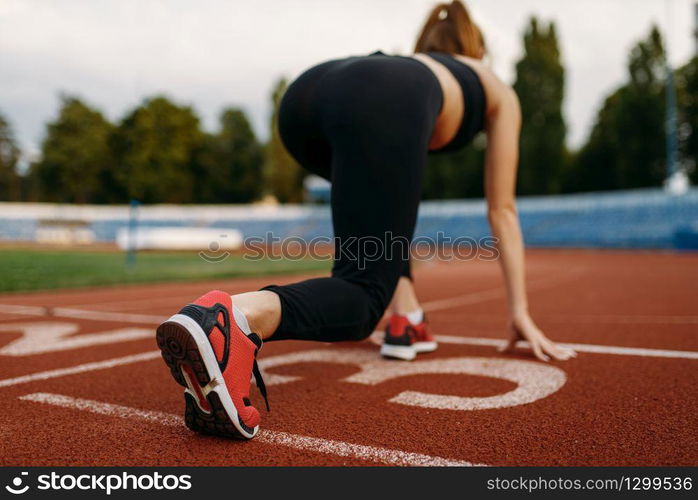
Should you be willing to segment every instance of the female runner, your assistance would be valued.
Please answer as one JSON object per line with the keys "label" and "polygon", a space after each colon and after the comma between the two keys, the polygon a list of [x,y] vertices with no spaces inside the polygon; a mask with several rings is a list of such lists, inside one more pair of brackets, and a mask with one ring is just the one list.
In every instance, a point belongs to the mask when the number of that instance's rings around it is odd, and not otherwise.
{"label": "female runner", "polygon": [[[415,53],[408,57],[377,53],[328,61],[307,70],[289,86],[279,110],[279,132],[288,150],[305,168],[332,181],[331,203],[336,249],[331,276],[234,295],[214,290],[187,305],[157,328],[157,342],[175,380],[185,388],[185,420],[188,427],[199,432],[237,438],[252,438],[258,431],[261,416],[248,399],[252,374],[266,402],[266,391],[255,360],[263,341],[294,339],[327,342],[365,339],[372,333],[392,299],[393,311],[381,352],[386,356],[412,360],[415,353],[437,348],[425,322],[410,277],[409,252],[395,250],[394,242],[409,242],[413,236],[428,153],[463,149],[481,130],[486,133],[485,187],[490,227],[495,238],[508,296],[511,333],[507,350],[519,340],[528,340],[536,358],[565,360],[575,353],[550,341],[529,316],[524,273],[524,247],[515,204],[515,188],[521,113],[516,93],[480,61],[486,53],[482,35],[460,0],[434,7],[416,43]],[[372,258],[362,255],[370,246]]]}

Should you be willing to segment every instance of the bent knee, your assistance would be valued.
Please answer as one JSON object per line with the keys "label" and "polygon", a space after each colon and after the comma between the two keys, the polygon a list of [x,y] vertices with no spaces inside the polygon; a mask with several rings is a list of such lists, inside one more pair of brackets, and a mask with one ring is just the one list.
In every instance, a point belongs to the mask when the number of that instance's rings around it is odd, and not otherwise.
{"label": "bent knee", "polygon": [[378,297],[368,289],[363,290],[365,299],[362,305],[362,310],[360,315],[362,319],[359,323],[358,327],[353,330],[350,340],[357,341],[361,341],[366,339],[374,332],[376,327],[382,318],[389,301],[384,300],[381,296]]}
{"label": "bent knee", "polygon": [[375,326],[377,325],[377,321],[376,323],[369,324],[364,327],[362,326],[360,329],[356,330],[348,340],[355,341],[362,341],[366,339],[371,336],[371,335],[375,330]]}

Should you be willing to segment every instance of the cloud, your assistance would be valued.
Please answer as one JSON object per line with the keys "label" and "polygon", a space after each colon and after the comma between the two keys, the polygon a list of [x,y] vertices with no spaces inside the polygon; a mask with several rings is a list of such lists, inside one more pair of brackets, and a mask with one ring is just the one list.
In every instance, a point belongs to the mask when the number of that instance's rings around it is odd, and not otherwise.
{"label": "cloud", "polygon": [[[9,117],[24,148],[38,150],[46,121],[55,115],[59,91],[78,94],[116,120],[146,96],[162,92],[197,109],[209,129],[215,127],[217,116],[224,105],[240,106],[248,113],[259,136],[267,137],[270,95],[275,79],[283,75],[294,77],[307,67],[323,60],[378,50],[407,54],[432,2],[427,0],[286,0],[246,1],[142,0],[3,0],[0,4],[0,108]],[[580,144],[604,95],[624,79],[626,54],[631,44],[646,34],[652,21],[665,21],[664,3],[651,0],[623,0],[573,0],[474,0],[469,3],[475,17],[482,24],[492,52],[494,68],[504,79],[512,81],[514,64],[521,51],[520,35],[530,14],[557,21],[568,81],[565,111],[571,125],[571,144]],[[691,37],[692,1],[678,0],[673,3],[672,53],[676,62],[687,59],[694,49]]]}

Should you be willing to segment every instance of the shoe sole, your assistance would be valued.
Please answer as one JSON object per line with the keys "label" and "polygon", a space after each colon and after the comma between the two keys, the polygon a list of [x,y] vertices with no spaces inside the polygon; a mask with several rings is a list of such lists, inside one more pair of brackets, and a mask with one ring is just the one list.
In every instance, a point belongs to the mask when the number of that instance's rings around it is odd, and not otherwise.
{"label": "shoe sole", "polygon": [[205,334],[197,322],[188,316],[181,314],[175,314],[157,328],[156,339],[164,360],[176,382],[184,387],[185,409],[185,422],[187,427],[195,432],[237,439],[249,439],[254,438],[260,427],[249,428],[242,422],[227,389],[214,352]]}
{"label": "shoe sole", "polygon": [[401,346],[397,345],[383,344],[380,351],[381,355],[386,358],[393,359],[403,360],[408,361],[413,360],[416,356],[416,352],[413,346]]}
{"label": "shoe sole", "polygon": [[426,353],[435,351],[438,347],[438,343],[434,341],[423,342],[417,341],[419,342],[415,342],[414,347],[416,353]]}

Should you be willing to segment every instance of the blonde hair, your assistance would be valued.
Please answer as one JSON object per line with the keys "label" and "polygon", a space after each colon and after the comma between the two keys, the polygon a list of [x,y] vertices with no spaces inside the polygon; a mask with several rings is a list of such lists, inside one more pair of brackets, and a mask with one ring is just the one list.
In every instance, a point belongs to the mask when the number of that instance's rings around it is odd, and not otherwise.
{"label": "blonde hair", "polygon": [[436,5],[429,15],[415,45],[415,53],[424,52],[441,52],[464,55],[470,57],[480,59],[484,56],[485,50],[484,38],[479,28],[472,20],[464,4],[459,0],[453,0],[450,4],[444,3]]}

